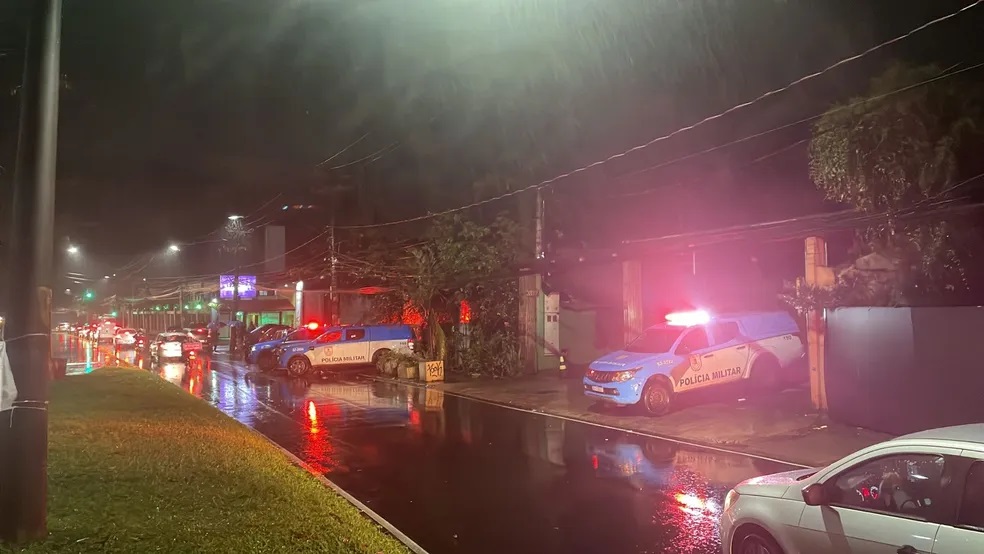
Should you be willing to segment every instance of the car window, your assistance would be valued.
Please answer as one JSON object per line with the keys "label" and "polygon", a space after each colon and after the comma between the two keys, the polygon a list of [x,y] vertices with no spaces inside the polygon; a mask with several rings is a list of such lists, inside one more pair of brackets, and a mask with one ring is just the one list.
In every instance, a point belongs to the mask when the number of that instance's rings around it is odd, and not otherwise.
{"label": "car window", "polygon": [[361,340],[365,337],[366,333],[365,329],[350,329],[345,331],[345,341],[354,341]]}
{"label": "car window", "polygon": [[958,525],[972,528],[979,531],[984,531],[984,462],[976,462],[971,466],[966,479],[958,521]]}
{"label": "car window", "polygon": [[340,341],[342,337],[342,333],[339,331],[330,331],[318,338],[318,343],[329,343],[336,342]]}
{"label": "car window", "polygon": [[696,327],[688,330],[677,347],[677,352],[684,354],[707,348],[708,346],[708,340],[706,332],[703,327]]}
{"label": "car window", "polygon": [[938,507],[944,504],[944,487],[949,484],[949,478],[945,470],[945,459],[942,455],[920,454],[907,454],[882,457],[855,467],[843,473],[834,480],[831,492],[831,503],[842,506],[890,513],[912,518],[931,520],[935,519]]}
{"label": "car window", "polygon": [[680,334],[680,331],[676,329],[669,329],[656,328],[652,329],[648,329],[640,336],[624,348],[624,351],[640,353],[665,353],[670,351]]}
{"label": "car window", "polygon": [[716,322],[712,324],[711,334],[712,334],[714,341],[714,345],[718,345],[727,343],[737,339],[740,335],[738,324],[735,322]]}

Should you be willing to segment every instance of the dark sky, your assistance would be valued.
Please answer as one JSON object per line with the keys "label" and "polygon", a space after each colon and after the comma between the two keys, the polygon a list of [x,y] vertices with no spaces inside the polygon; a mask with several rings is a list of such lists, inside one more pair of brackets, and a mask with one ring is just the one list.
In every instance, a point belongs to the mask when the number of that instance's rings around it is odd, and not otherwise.
{"label": "dark sky", "polygon": [[[470,183],[502,167],[514,168],[512,179],[538,179],[588,163],[741,102],[970,2],[942,0],[494,0],[337,1],[324,0],[66,0],[62,65],[70,87],[62,92],[59,181],[59,231],[101,258],[117,260],[164,245],[169,239],[187,240],[220,226],[228,213],[252,211],[279,191],[292,198],[308,197],[319,185],[355,179],[383,206],[370,209],[377,219],[387,220],[471,201],[478,194]],[[736,189],[755,200],[742,208],[753,217],[816,209],[820,200],[807,179],[805,145],[749,166],[749,162],[808,136],[808,126],[630,179],[620,177],[652,164],[812,114],[863,89],[867,79],[894,58],[971,64],[981,57],[980,13],[971,14],[700,130],[609,166],[587,186],[603,197],[646,189],[658,182],[699,181]],[[0,95],[3,166],[10,166],[16,97]],[[16,40],[0,63],[5,85],[17,82]],[[319,170],[315,165],[365,134],[359,143]]]}

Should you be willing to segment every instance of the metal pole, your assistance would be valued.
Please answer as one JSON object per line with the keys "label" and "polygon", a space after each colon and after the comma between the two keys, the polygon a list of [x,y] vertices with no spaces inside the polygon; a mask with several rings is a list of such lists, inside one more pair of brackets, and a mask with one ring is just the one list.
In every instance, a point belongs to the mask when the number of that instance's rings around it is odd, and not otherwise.
{"label": "metal pole", "polygon": [[178,289],[179,295],[179,303],[178,307],[179,319],[179,327],[183,328],[185,323],[184,303],[183,285],[179,285]]}
{"label": "metal pole", "polygon": [[30,3],[30,14],[25,53],[17,153],[14,176],[14,207],[12,218],[6,328],[7,350],[18,394],[14,407],[0,418],[0,540],[19,544],[46,538],[47,452],[47,409],[50,351],[51,298],[57,131],[60,70],[61,0],[35,0]]}
{"label": "metal pole", "polygon": [[337,263],[335,229],[335,206],[333,202],[330,235],[330,251],[331,255],[330,264],[330,288],[329,297],[331,309],[331,318],[330,320],[332,325],[338,325],[340,321],[338,312],[337,289],[337,273],[336,269]]}

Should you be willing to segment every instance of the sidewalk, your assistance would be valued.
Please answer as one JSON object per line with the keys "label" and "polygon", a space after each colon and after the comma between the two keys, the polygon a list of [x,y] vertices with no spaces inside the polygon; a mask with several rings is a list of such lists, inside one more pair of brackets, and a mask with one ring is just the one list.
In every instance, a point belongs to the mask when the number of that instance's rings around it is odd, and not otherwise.
{"label": "sidewalk", "polygon": [[487,401],[642,433],[703,445],[720,447],[808,466],[825,465],[861,448],[889,439],[890,435],[834,423],[811,410],[808,390],[798,389],[777,392],[767,397],[738,400],[740,393],[734,390],[716,391],[714,397],[702,392],[680,397],[676,410],[663,417],[650,417],[633,408],[603,408],[582,394],[581,373],[573,371],[566,379],[558,379],[556,372],[546,372],[535,376],[510,379],[492,379],[480,378],[428,385],[452,393]]}

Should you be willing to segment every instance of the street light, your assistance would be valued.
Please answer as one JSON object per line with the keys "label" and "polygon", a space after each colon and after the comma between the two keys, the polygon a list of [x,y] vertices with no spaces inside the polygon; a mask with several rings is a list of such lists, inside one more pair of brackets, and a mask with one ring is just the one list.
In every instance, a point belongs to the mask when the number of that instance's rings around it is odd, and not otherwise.
{"label": "street light", "polygon": [[179,245],[175,243],[173,243],[169,245],[168,250],[169,252],[176,253],[180,251],[181,249]]}
{"label": "street light", "polygon": [[74,255],[79,253],[79,249],[78,247],[74,245],[70,245],[67,249],[67,253]]}
{"label": "street light", "polygon": [[227,219],[231,221],[235,221],[239,220],[243,218],[243,216],[239,215],[229,215]]}

